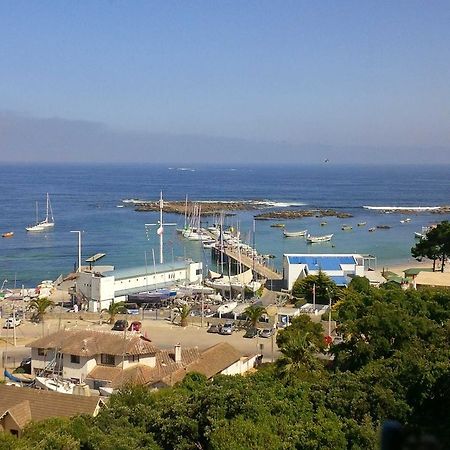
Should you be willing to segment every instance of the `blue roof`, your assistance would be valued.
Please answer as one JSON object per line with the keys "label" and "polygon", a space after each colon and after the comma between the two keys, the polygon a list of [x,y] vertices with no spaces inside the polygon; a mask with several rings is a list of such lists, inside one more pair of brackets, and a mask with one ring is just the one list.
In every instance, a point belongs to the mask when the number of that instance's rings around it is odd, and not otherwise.
{"label": "blue roof", "polygon": [[155,273],[161,273],[176,270],[184,269],[193,261],[180,261],[178,262],[161,264],[157,264],[155,268],[152,263],[145,266],[141,266],[129,268],[118,269],[110,271],[105,272],[101,275],[106,276],[114,276],[116,280],[130,278],[138,276],[151,275]]}
{"label": "blue roof", "polygon": [[313,270],[334,271],[341,270],[341,264],[356,264],[355,258],[352,256],[315,256],[288,256],[288,260],[289,264],[305,264],[310,271]]}
{"label": "blue roof", "polygon": [[334,281],[337,286],[347,286],[349,282],[349,279],[345,276],[330,276],[331,280]]}

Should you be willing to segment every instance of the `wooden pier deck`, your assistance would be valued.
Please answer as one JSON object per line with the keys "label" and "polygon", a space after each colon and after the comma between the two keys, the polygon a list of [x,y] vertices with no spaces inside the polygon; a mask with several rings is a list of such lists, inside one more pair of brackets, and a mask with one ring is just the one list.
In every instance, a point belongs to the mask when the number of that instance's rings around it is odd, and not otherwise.
{"label": "wooden pier deck", "polygon": [[255,261],[250,257],[246,255],[242,254],[239,255],[237,250],[230,247],[224,247],[224,254],[228,257],[233,259],[237,262],[239,262],[247,268],[252,269],[260,276],[268,280],[280,280],[283,278],[281,274],[270,268]]}

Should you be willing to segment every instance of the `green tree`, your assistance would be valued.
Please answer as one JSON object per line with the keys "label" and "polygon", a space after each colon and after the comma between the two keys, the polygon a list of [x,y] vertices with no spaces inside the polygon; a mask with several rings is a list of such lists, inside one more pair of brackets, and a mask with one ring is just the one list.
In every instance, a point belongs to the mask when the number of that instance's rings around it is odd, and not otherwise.
{"label": "green tree", "polygon": [[244,314],[250,322],[253,328],[256,328],[256,326],[259,320],[263,315],[267,313],[265,308],[263,306],[254,304],[247,307],[245,311],[244,310]]}
{"label": "green tree", "polygon": [[313,323],[309,317],[304,314],[294,318],[291,325],[277,334],[277,344],[283,356],[277,361],[277,365],[280,375],[284,378],[292,378],[299,377],[307,379],[313,373],[322,367],[316,356],[324,350],[325,344],[322,326],[318,323]]}
{"label": "green tree", "polygon": [[421,239],[411,250],[412,256],[419,258],[427,258],[433,260],[433,270],[435,270],[435,263],[439,258],[441,265],[441,272],[443,272],[448,255],[450,255],[450,221],[444,221],[427,232],[425,238]]}
{"label": "green tree", "polygon": [[309,275],[301,279],[297,279],[292,288],[292,295],[296,298],[304,297],[309,302],[313,302],[314,290],[315,292],[316,303],[323,304],[328,304],[330,299],[333,299],[337,293],[337,287],[330,277],[320,270],[317,275]]}
{"label": "green tree", "polygon": [[358,292],[365,293],[369,292],[371,288],[370,282],[368,278],[366,277],[356,276],[351,279],[351,280],[348,286],[349,289],[352,289]]}
{"label": "green tree", "polygon": [[107,309],[103,309],[102,312],[106,312],[107,313],[109,317],[108,319],[108,323],[113,324],[114,324],[115,320],[117,314],[119,314],[123,311],[125,302],[116,302],[118,303],[113,302],[112,301]]}

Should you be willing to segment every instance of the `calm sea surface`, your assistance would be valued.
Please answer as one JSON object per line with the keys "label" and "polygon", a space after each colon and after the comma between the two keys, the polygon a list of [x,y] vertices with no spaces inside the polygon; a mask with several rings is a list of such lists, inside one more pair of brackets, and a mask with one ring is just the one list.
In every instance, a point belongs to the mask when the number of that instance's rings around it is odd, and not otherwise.
{"label": "calm sea surface", "polygon": [[[320,227],[321,219],[315,218],[287,221],[286,230],[308,229],[311,234],[335,233],[332,244],[307,245],[304,240],[283,238],[281,229],[270,228],[270,221],[256,221],[256,246],[261,253],[277,255],[273,263],[280,268],[283,253],[361,252],[376,255],[380,266],[392,264],[409,258],[415,231],[420,231],[421,227],[450,217],[428,213],[412,214],[410,223],[400,224],[406,216],[399,213],[386,214],[361,208],[363,205],[378,206],[433,206],[450,204],[450,166],[403,166],[347,167],[328,164],[316,166],[280,167],[197,167],[187,170],[150,165],[3,165],[0,180],[0,232],[15,231],[13,239],[0,239],[0,284],[6,278],[10,288],[13,284],[31,286],[43,279],[56,277],[73,269],[77,256],[77,236],[69,230],[83,230],[83,259],[96,253],[107,253],[101,263],[114,265],[118,268],[144,265],[144,251],[159,253],[156,229],[147,237],[144,224],[157,221],[157,213],[137,213],[131,208],[116,208],[126,198],[157,199],[162,188],[166,199],[184,199],[186,194],[193,200],[265,200],[309,208],[332,208],[351,213],[354,217],[350,219],[329,218],[327,227]],[[186,256],[209,263],[209,251],[202,250],[200,243],[189,242],[176,235],[175,227],[167,227],[165,252],[167,261]],[[41,216],[44,212],[46,192],[50,193],[56,225],[53,231],[46,233],[27,233],[24,227],[35,222],[35,201],[39,201]],[[243,235],[248,235],[252,227],[253,211],[239,214],[227,220],[230,225],[239,225]],[[367,228],[382,224],[391,225],[391,229],[368,233]],[[167,214],[164,220],[182,225],[184,217]],[[341,232],[342,224],[353,225],[353,231]],[[367,221],[367,227],[357,227],[357,222]]]}

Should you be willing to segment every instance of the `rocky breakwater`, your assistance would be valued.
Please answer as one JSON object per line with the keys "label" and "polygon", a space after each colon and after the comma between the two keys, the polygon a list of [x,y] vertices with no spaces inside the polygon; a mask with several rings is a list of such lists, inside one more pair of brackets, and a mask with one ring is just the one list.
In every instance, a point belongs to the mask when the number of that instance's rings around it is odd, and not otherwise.
{"label": "rocky breakwater", "polygon": [[[239,211],[248,211],[261,209],[261,203],[256,201],[198,201],[197,203],[201,208],[201,216],[216,215],[225,212],[226,215],[232,215],[232,212]],[[166,213],[185,214],[186,209],[186,205],[185,201],[164,201],[164,210]],[[135,204],[135,210],[140,212],[159,211],[160,206],[159,201],[146,201]],[[191,202],[188,206],[188,212],[192,210],[192,205]]]}
{"label": "rocky breakwater", "polygon": [[259,214],[255,216],[255,220],[290,219],[296,219],[312,217],[322,218],[326,217],[349,218],[354,217],[350,214],[345,212],[337,212],[337,211],[328,209],[324,210],[309,210],[298,209],[294,210],[280,210],[270,211]]}

